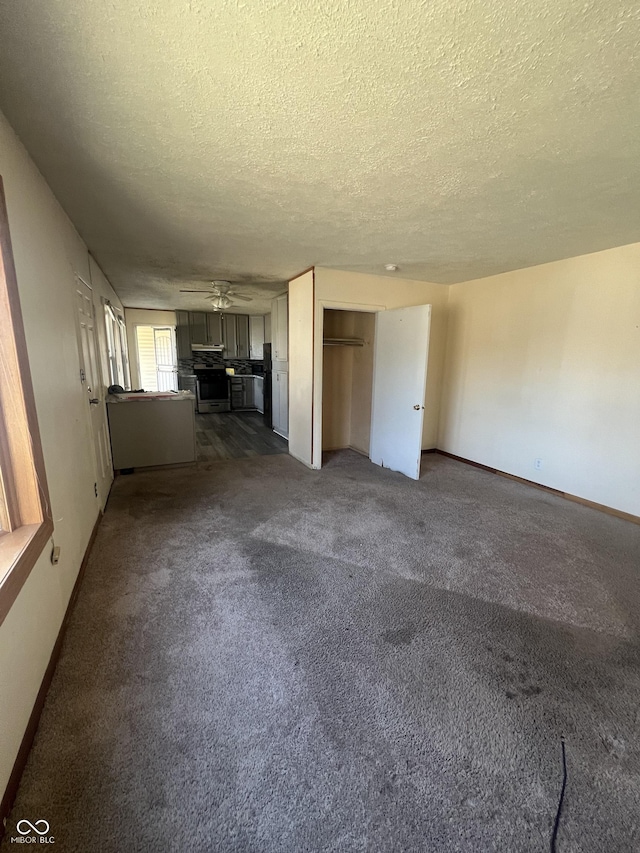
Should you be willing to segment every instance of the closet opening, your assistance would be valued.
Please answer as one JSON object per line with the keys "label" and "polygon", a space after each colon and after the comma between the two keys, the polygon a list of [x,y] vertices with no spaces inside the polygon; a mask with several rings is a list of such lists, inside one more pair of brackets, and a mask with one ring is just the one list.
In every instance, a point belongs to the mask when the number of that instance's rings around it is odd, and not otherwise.
{"label": "closet opening", "polygon": [[325,308],[323,316],[322,436],[323,462],[325,453],[341,449],[350,448],[369,457],[370,448],[374,358],[375,313],[369,312]]}

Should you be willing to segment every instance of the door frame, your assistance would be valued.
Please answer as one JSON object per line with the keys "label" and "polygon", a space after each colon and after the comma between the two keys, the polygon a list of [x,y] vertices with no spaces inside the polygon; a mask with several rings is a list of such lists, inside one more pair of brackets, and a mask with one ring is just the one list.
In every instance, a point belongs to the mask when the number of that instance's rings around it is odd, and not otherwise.
{"label": "door frame", "polygon": [[314,312],[314,363],[312,396],[313,402],[312,443],[312,469],[319,470],[322,466],[322,437],[323,397],[323,345],[324,311],[328,309],[359,312],[364,313],[376,313],[387,310],[387,306],[371,303],[342,302],[335,300],[325,300],[319,299],[315,301]]}
{"label": "door frame", "polygon": [[[102,510],[106,504],[113,479],[113,471],[109,429],[105,398],[106,388],[103,376],[99,337],[97,326],[99,313],[96,306],[96,293],[91,283],[80,273],[74,271],[74,318],[78,351],[78,374],[81,379],[82,396],[85,408],[85,421],[87,438],[91,447],[90,456],[93,469],[94,487],[96,505]],[[95,386],[92,390],[93,397],[100,401],[97,405],[102,417],[105,443],[104,449],[107,472],[106,477],[100,474],[102,466],[99,457],[101,450],[97,443],[98,439],[94,431],[93,413],[88,399],[85,393],[85,386],[87,373],[80,321],[76,299],[79,284],[85,286],[91,295],[91,301],[95,358]]]}

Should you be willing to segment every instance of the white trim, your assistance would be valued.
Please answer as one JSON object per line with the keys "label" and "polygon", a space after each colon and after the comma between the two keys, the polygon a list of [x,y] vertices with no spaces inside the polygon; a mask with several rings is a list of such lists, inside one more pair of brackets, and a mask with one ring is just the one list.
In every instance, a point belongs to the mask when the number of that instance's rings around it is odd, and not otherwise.
{"label": "white trim", "polygon": [[[317,470],[311,465],[307,462],[299,457],[295,454],[289,451],[289,455],[297,461],[304,465],[304,466],[310,470]],[[275,429],[274,432],[276,432]]]}

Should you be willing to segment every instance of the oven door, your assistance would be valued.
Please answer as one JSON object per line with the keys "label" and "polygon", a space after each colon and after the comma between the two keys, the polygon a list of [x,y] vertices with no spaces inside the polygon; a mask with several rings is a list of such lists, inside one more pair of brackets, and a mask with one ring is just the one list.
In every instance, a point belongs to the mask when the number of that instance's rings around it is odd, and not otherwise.
{"label": "oven door", "polygon": [[224,412],[230,411],[228,378],[225,371],[211,371],[206,373],[196,373],[197,379],[197,407],[199,413]]}

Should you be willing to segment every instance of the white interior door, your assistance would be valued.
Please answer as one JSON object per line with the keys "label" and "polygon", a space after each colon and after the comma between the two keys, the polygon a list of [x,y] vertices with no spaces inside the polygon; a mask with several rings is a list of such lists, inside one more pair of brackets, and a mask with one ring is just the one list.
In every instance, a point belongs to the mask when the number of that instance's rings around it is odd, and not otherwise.
{"label": "white interior door", "polygon": [[81,279],[76,277],[76,298],[79,344],[80,376],[85,395],[91,442],[94,450],[95,476],[95,496],[101,508],[105,506],[113,476],[113,471],[111,463],[110,445],[104,397],[104,385],[101,379],[97,351],[93,296],[91,288]]}
{"label": "white interior door", "polygon": [[376,317],[370,459],[376,464],[404,474],[413,479],[419,479],[421,455],[431,311],[431,305],[418,306],[377,312]]}

